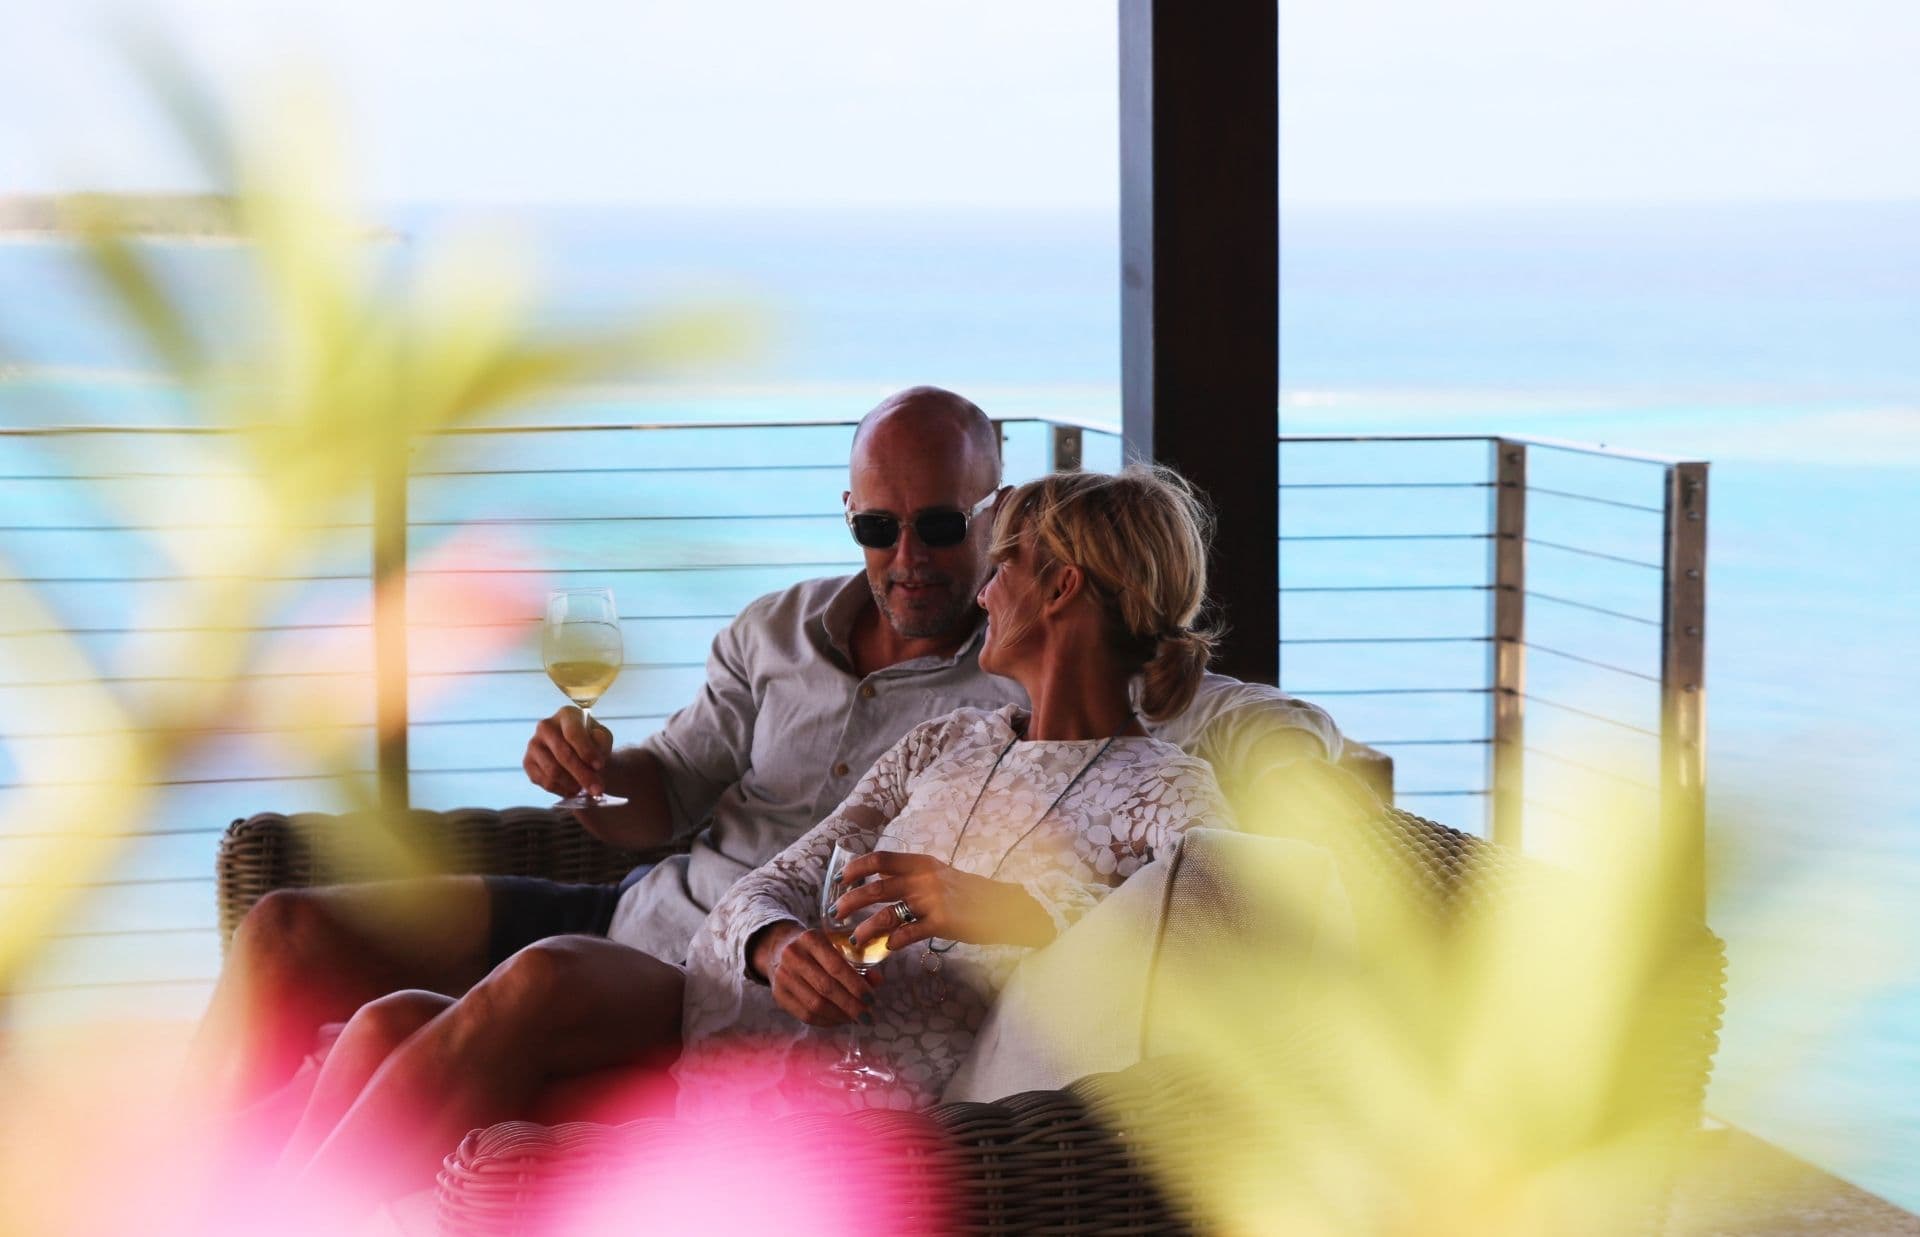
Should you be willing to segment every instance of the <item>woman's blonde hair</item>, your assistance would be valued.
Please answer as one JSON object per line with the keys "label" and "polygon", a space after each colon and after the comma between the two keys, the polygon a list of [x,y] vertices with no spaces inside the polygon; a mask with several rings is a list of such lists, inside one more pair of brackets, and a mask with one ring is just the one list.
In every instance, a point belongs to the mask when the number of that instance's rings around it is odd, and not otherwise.
{"label": "woman's blonde hair", "polygon": [[1176,715],[1188,706],[1211,659],[1218,632],[1194,626],[1205,600],[1207,555],[1213,528],[1212,516],[1190,484],[1169,468],[1134,463],[1117,474],[1075,471],[1055,473],[1017,486],[998,506],[990,555],[1002,562],[1023,542],[1033,547],[1036,573],[1058,563],[1078,567],[1107,618],[1109,643],[1125,663],[1143,675],[1140,708],[1149,719]]}

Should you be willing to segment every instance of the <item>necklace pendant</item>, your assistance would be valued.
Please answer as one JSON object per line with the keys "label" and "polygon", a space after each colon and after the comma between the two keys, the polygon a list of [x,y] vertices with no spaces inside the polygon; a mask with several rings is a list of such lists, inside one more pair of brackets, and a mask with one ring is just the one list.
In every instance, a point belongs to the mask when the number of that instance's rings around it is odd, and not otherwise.
{"label": "necklace pendant", "polygon": [[922,974],[916,985],[916,997],[921,1005],[944,1010],[948,997],[948,986],[942,974],[942,961],[939,953],[929,948],[922,955]]}

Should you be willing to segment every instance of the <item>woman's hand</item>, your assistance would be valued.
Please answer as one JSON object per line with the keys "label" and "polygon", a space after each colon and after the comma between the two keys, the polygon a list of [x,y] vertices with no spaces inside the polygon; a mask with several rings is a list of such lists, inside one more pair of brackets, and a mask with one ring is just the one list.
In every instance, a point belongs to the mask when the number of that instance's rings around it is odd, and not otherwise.
{"label": "woman's hand", "polygon": [[[844,916],[872,904],[884,907],[860,925],[853,937],[860,944],[885,935],[890,950],[899,950],[916,941],[936,938],[980,944],[1008,944],[1037,947],[1049,943],[1055,935],[1052,919],[1023,886],[970,874],[930,856],[897,852],[873,852],[853,860],[844,870],[843,882],[849,889],[838,899],[837,912]],[[897,906],[901,902],[912,912],[904,920]],[[880,878],[856,884],[869,876]]]}
{"label": "woman's hand", "polygon": [[795,921],[778,922],[757,934],[749,949],[754,969],[768,981],[777,1006],[802,1022],[821,1027],[836,1027],[862,1018],[871,996],[870,988],[880,982],[877,975],[862,976],[843,957],[819,929],[804,929]]}

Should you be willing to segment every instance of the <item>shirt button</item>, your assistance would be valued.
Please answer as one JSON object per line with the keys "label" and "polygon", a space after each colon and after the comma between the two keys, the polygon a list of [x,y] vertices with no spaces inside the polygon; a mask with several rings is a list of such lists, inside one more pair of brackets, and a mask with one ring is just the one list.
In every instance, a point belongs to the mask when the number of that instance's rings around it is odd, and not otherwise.
{"label": "shirt button", "polygon": [[849,772],[849,765],[844,762],[839,762],[832,768],[833,775],[837,778],[845,777]]}
{"label": "shirt button", "polygon": [[863,683],[859,690],[859,695],[864,699],[873,699],[877,693],[877,690],[872,683]]}

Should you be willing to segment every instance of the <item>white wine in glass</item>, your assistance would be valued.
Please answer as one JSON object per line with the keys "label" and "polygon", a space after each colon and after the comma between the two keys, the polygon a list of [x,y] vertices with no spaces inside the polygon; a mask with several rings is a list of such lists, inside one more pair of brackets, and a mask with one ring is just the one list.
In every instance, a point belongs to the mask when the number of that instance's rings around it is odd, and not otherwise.
{"label": "white wine in glass", "polygon": [[[616,679],[623,664],[623,645],[616,605],[611,588],[557,589],[548,595],[542,642],[543,664],[552,682],[583,711],[588,732],[592,733],[591,709]],[[589,796],[583,790],[553,805],[565,808],[621,806],[628,801],[614,795]]]}
{"label": "white wine in glass", "polygon": [[837,950],[850,964],[863,971],[876,966],[888,956],[890,949],[886,936],[875,937],[863,946],[854,944],[852,929],[842,930],[828,930],[826,934]]}
{"label": "white wine in glass", "polygon": [[[846,864],[873,849],[869,840],[856,836],[836,842],[823,878],[820,901],[820,927],[851,966],[863,976],[888,955],[886,936],[877,937],[862,947],[853,944],[852,933],[863,922],[883,908],[876,906],[865,907],[844,918],[835,914],[834,908],[840,894],[839,881]],[[844,1056],[819,1075],[822,1085],[848,1092],[860,1092],[892,1084],[897,1076],[884,1065],[866,1057],[860,1047],[857,1026],[849,1023]]]}

